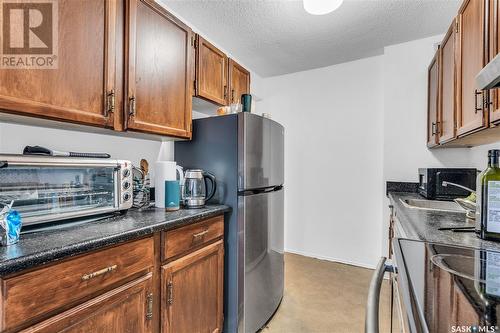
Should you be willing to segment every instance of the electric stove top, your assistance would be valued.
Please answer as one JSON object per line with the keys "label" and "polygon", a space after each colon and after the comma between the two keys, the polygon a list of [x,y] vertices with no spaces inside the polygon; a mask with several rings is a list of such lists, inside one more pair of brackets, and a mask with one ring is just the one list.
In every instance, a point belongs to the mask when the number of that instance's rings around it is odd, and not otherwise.
{"label": "electric stove top", "polygon": [[402,294],[405,311],[409,318],[411,332],[500,332],[500,252],[482,250],[402,239],[396,239],[395,259],[398,270],[398,280]]}

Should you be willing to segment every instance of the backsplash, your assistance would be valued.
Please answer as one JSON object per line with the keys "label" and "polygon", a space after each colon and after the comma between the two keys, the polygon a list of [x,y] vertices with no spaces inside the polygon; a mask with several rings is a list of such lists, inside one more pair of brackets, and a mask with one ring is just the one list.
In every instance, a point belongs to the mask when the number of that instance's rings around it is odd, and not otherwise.
{"label": "backsplash", "polygon": [[167,160],[173,159],[173,142],[164,142],[110,135],[58,129],[5,123],[0,123],[0,153],[21,154],[25,145],[38,145],[61,151],[104,152],[110,153],[112,158],[130,160],[137,166],[143,157],[152,165],[158,158],[161,152],[161,158]]}
{"label": "backsplash", "polygon": [[495,143],[481,146],[470,148],[469,156],[469,160],[471,164],[471,167],[474,167],[480,170],[482,170],[487,167],[488,157],[488,153],[487,155],[488,150],[493,149],[500,149],[500,141]]}

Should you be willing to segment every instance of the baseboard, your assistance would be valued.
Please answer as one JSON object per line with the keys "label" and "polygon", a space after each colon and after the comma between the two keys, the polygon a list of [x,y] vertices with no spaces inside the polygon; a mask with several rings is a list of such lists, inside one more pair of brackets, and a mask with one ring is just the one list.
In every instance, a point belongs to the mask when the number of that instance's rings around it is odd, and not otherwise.
{"label": "baseboard", "polygon": [[319,255],[307,252],[294,250],[290,249],[285,249],[285,252],[304,256],[318,259],[323,260],[340,263],[365,268],[371,269],[375,269],[376,265],[366,264],[368,263],[363,263],[337,258],[327,256]]}

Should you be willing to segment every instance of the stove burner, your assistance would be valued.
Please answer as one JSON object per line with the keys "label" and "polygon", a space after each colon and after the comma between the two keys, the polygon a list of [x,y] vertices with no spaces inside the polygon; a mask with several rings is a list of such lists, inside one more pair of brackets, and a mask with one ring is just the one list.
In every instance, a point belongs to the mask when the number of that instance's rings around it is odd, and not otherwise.
{"label": "stove burner", "polygon": [[466,270],[477,265],[481,265],[485,263],[483,259],[457,254],[436,254],[430,258],[433,263],[440,268],[454,275],[462,277],[473,281],[486,283],[486,282],[483,278],[469,274]]}

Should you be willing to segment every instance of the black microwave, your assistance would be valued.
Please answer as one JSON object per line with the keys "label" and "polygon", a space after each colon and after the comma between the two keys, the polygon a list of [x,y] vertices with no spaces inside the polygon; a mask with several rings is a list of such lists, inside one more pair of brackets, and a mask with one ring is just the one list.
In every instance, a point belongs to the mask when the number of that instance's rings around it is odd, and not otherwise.
{"label": "black microwave", "polygon": [[419,181],[418,192],[427,199],[442,200],[452,200],[461,197],[467,197],[471,192],[459,187],[451,185],[443,186],[443,182],[447,182],[460,185],[475,190],[476,186],[477,169],[473,168],[419,168]]}

